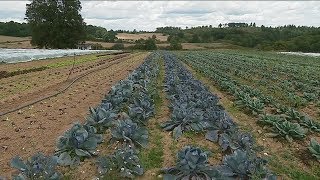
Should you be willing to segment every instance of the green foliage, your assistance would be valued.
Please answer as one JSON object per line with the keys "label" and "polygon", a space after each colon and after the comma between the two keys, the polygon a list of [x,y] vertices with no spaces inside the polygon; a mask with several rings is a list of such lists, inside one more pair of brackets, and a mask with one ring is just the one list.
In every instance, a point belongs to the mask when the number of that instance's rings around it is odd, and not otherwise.
{"label": "green foliage", "polygon": [[180,41],[192,43],[208,43],[220,41],[227,42],[237,45],[256,48],[266,50],[300,51],[307,52],[320,52],[320,41],[319,28],[315,27],[288,25],[276,27],[264,27],[266,26],[257,27],[254,22],[252,25],[245,23],[231,23],[221,24],[217,27],[207,26],[201,26],[189,28],[184,30],[178,27],[161,27],[157,28],[156,32],[163,33],[167,35],[174,36],[181,33],[185,35],[180,37]]}
{"label": "green foliage", "polygon": [[98,134],[96,134],[97,132],[95,128],[91,126],[86,125],[82,125],[77,123],[75,124],[74,124],[72,128],[66,131],[62,137],[61,135],[58,139],[56,151],[55,155],[59,156],[58,163],[61,165],[66,166],[73,165],[77,165],[79,164],[81,159],[85,157],[90,157],[97,154],[96,150],[98,143],[102,143],[102,136]]}
{"label": "green foliage", "polygon": [[33,179],[44,180],[48,179],[52,180],[56,180],[60,179],[61,174],[56,171],[57,161],[58,158],[54,156],[45,156],[41,153],[34,154],[31,158],[24,162],[21,158],[17,156],[12,159],[11,162],[11,167],[18,169],[21,173],[18,175],[13,177],[14,180],[22,180]]}
{"label": "green foliage", "polygon": [[144,126],[146,124],[147,120],[148,119],[152,116],[154,115],[155,111],[154,103],[152,99],[150,97],[141,94],[141,95],[135,98],[133,98],[133,103],[128,106],[128,114],[133,121],[138,123],[140,124],[141,122]]}
{"label": "green foliage", "polygon": [[154,131],[150,133],[150,143],[154,144],[152,145],[150,145],[149,148],[141,150],[141,152],[140,156],[141,162],[146,169],[161,168],[164,160],[163,154],[164,155],[163,139],[161,135],[158,130],[152,130]]}
{"label": "green foliage", "polygon": [[26,20],[28,21],[31,31],[32,38],[31,43],[41,48],[74,48],[77,44],[85,39],[85,30],[84,32],[85,24],[80,13],[81,7],[81,3],[79,0],[61,1],[56,0],[50,1],[34,0],[29,4],[27,4],[26,13]]}
{"label": "green foliage", "polygon": [[210,126],[209,122],[204,121],[202,116],[203,115],[194,113],[189,109],[174,109],[172,115],[172,117],[168,121],[161,124],[161,126],[164,130],[173,132],[173,136],[176,140],[177,139],[181,136],[183,132],[191,130],[196,131],[202,131],[209,128]]}
{"label": "green foliage", "polygon": [[237,99],[238,100],[234,103],[238,106],[242,108],[245,108],[249,111],[254,115],[258,115],[262,113],[265,106],[261,100],[256,98],[251,98],[247,93],[240,91],[241,92],[237,92],[235,95]]}
{"label": "green foliage", "polygon": [[182,48],[182,46],[178,37],[173,37],[175,38],[171,38],[169,42],[170,42],[170,44],[169,48],[172,50],[181,50]]}
{"label": "green foliage", "polygon": [[270,173],[268,171],[265,165],[266,165],[267,162],[263,159],[254,156],[247,153],[247,152],[240,150],[236,150],[233,154],[225,156],[223,159],[222,165],[218,166],[218,169],[221,174],[225,176],[234,178],[239,179],[247,179],[251,177],[256,177],[260,179],[264,178],[269,179],[276,179],[276,177]]}
{"label": "green foliage", "polygon": [[111,49],[116,50],[121,50],[125,48],[123,43],[118,43],[114,44],[111,48]]}
{"label": "green foliage", "polygon": [[288,121],[284,121],[282,122],[281,122],[274,124],[274,129],[273,127],[274,133],[275,134],[269,134],[269,136],[273,137],[278,136],[285,137],[291,143],[293,138],[300,139],[305,137],[306,135],[305,136],[306,131],[297,123],[292,123]]}
{"label": "green foliage", "polygon": [[91,46],[92,50],[104,50],[105,48],[100,44],[98,43],[93,44]]}
{"label": "green foliage", "polygon": [[98,169],[100,175],[108,175],[108,172],[112,171],[116,171],[120,172],[120,176],[122,177],[129,178],[133,178],[137,175],[141,175],[144,173],[144,169],[142,167],[136,151],[132,148],[128,147],[124,147],[124,148],[119,149],[113,154],[109,156],[100,157],[97,161]]}
{"label": "green foliage", "polygon": [[[304,137],[305,132],[299,131],[304,128],[307,128],[309,132],[319,132],[320,128],[320,124],[308,117],[308,115],[301,112],[302,108],[316,103],[318,99],[318,79],[319,73],[318,62],[318,58],[314,57],[302,57],[289,55],[285,55],[276,53],[221,50],[219,51],[200,51],[178,52],[180,59],[205,76],[208,77],[221,89],[234,97],[235,103],[242,111],[247,112],[255,116],[260,116],[258,122],[263,125],[267,125],[272,128],[266,128],[267,131],[273,129],[278,132],[278,128],[283,130],[289,134],[297,135],[297,139]],[[294,128],[301,136],[289,131],[289,129],[284,128],[295,123]],[[301,107],[297,110],[291,106]],[[215,139],[219,136],[212,135]],[[286,138],[291,140],[290,135]],[[286,137],[285,133],[281,136]]]}
{"label": "green foliage", "polygon": [[148,40],[140,39],[135,41],[135,45],[133,47],[134,49],[149,50],[156,50],[157,48],[156,43],[156,39],[150,38],[146,39]]}
{"label": "green foliage", "polygon": [[145,45],[143,46],[145,46],[145,50],[156,50],[157,48],[155,39],[151,38],[149,38],[145,41]]}
{"label": "green foliage", "polygon": [[105,130],[110,127],[115,119],[116,119],[117,115],[113,110],[107,109],[100,107],[96,107],[98,108],[90,108],[90,114],[87,118],[87,120],[86,124],[92,126],[93,126],[97,129],[99,133],[104,133]]}
{"label": "green foliage", "polygon": [[208,160],[208,153],[197,147],[186,146],[182,150],[177,153],[177,162],[175,166],[173,167],[162,169],[162,173],[164,173],[164,179],[166,180],[170,180],[175,179],[173,180],[194,179],[202,179],[206,180],[213,179],[224,179],[214,167],[209,165]]}
{"label": "green foliage", "polygon": [[310,142],[310,144],[308,148],[312,155],[313,156],[318,160],[320,160],[320,144],[315,140],[317,139],[312,138]]}
{"label": "green foliage", "polygon": [[276,124],[281,122],[285,120],[285,119],[277,115],[265,114],[267,115],[262,115],[259,120],[259,123],[266,125],[274,126]]}
{"label": "green foliage", "polygon": [[292,93],[288,93],[288,98],[291,106],[294,107],[298,108],[299,107],[306,105],[307,101],[305,98],[304,100],[304,98]]}
{"label": "green foliage", "polygon": [[20,23],[12,21],[8,21],[10,22],[0,22],[0,35],[12,36],[19,37],[26,37],[31,35],[30,28],[28,24],[24,23]]}
{"label": "green foliage", "polygon": [[137,145],[146,148],[148,144],[148,132],[146,128],[139,127],[136,123],[132,122],[127,115],[123,115],[122,119],[120,119],[115,122],[115,126],[111,129],[111,136],[112,134],[111,142],[119,141],[127,143],[132,146]]}

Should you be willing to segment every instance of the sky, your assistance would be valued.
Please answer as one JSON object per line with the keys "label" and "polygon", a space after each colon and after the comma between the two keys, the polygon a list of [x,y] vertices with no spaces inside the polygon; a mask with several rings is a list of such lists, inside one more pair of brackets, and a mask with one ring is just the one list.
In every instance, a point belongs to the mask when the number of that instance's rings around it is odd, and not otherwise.
{"label": "sky", "polygon": [[[120,29],[127,30],[141,30],[154,31],[156,27],[173,26],[184,28],[194,26],[211,25],[217,27],[219,23],[238,22],[247,22],[245,23],[255,22],[258,26],[262,25],[269,26],[277,26],[290,24],[320,27],[320,1],[265,1],[261,2],[257,1],[170,1],[81,1],[82,5],[82,9],[81,13],[86,23],[116,30]],[[25,6],[29,1],[0,1],[0,21],[12,21],[24,22],[25,12]]]}

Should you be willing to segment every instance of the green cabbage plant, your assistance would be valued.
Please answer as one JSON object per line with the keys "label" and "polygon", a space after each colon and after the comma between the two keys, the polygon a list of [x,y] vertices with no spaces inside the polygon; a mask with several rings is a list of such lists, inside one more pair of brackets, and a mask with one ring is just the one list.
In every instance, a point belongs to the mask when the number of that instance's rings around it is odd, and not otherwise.
{"label": "green cabbage plant", "polygon": [[58,163],[65,166],[70,165],[75,165],[79,164],[80,160],[86,157],[90,157],[97,154],[96,150],[98,143],[102,143],[102,135],[98,134],[97,133],[96,135],[97,131],[93,126],[83,125],[77,123],[72,126],[73,127],[65,132],[64,135],[60,136],[57,143],[56,153],[55,153],[58,157],[59,155]]}
{"label": "green cabbage plant", "polygon": [[111,142],[112,143],[116,141],[121,141],[127,143],[128,143],[133,146],[138,145],[145,148],[148,144],[148,133],[147,129],[142,127],[138,126],[138,124],[133,122],[132,121],[125,113],[120,119],[116,121],[114,126],[111,130],[111,136],[112,136],[110,140]]}
{"label": "green cabbage plant", "polygon": [[320,145],[313,137],[310,142],[310,144],[308,148],[312,155],[313,156],[317,158],[317,160],[319,160],[320,162]]}
{"label": "green cabbage plant", "polygon": [[306,131],[297,123],[292,123],[288,121],[282,121],[284,122],[275,123],[273,130],[274,133],[268,133],[268,136],[271,137],[276,137],[278,136],[283,137],[290,142],[292,142],[294,137],[296,139],[301,139],[305,137],[306,135]]}
{"label": "green cabbage plant", "polygon": [[107,128],[111,127],[112,124],[115,119],[116,119],[117,115],[113,110],[107,110],[103,108],[99,107],[95,108],[90,108],[90,114],[87,118],[86,126],[87,125],[94,126],[98,131],[99,133],[103,133]]}
{"label": "green cabbage plant", "polygon": [[176,166],[167,168],[161,170],[164,175],[165,176],[163,176],[165,180],[180,180],[195,179],[199,180],[224,179],[215,168],[208,163],[208,153],[197,147],[195,147],[187,146],[177,153],[177,161]]}
{"label": "green cabbage plant", "polygon": [[268,179],[272,180],[277,178],[269,172],[265,165],[266,165],[267,162],[263,159],[257,157],[242,150],[236,150],[230,155],[226,155],[223,159],[223,160],[222,164],[217,167],[218,171],[224,176],[237,179],[250,179],[250,177],[255,177],[259,179]]}
{"label": "green cabbage plant", "polygon": [[102,176],[107,175],[108,172],[112,171],[116,171],[120,172],[120,176],[128,178],[133,178],[137,175],[141,175],[144,173],[144,169],[143,169],[136,151],[132,148],[128,146],[123,148],[118,149],[115,153],[109,156],[105,156],[98,158],[97,163],[99,174]]}
{"label": "green cabbage plant", "polygon": [[29,159],[25,161],[24,161],[19,157],[18,156],[14,157],[11,161],[11,167],[18,169],[21,173],[16,176],[12,176],[14,180],[27,180],[31,179],[31,180],[35,179],[40,180],[57,180],[61,178],[61,174],[56,171],[57,162],[58,158],[55,156],[46,156],[41,153],[37,153],[34,155]]}

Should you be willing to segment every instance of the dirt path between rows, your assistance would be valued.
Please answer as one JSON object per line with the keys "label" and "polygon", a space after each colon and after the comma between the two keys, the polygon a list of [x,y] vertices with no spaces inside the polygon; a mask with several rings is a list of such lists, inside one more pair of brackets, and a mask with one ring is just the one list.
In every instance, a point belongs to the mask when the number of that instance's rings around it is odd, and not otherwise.
{"label": "dirt path between rows", "polygon": [[0,117],[0,124],[1,128],[0,135],[0,151],[1,155],[0,164],[0,174],[9,178],[14,170],[8,165],[12,157],[19,155],[24,158],[31,156],[36,152],[40,151],[46,154],[50,154],[54,153],[56,139],[72,126],[73,123],[79,121],[84,122],[89,107],[96,106],[102,100],[104,96],[116,82],[124,78],[133,70],[139,66],[147,55],[147,53],[140,53],[142,54],[125,59],[116,64],[112,65],[108,68],[95,72],[81,79],[77,82],[69,89],[64,93],[21,110],[17,112],[11,113],[5,116]]}

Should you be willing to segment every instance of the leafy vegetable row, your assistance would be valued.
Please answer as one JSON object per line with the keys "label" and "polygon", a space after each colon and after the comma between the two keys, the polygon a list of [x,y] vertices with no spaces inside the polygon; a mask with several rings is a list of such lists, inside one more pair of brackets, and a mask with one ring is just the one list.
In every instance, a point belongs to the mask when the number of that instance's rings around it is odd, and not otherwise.
{"label": "leafy vegetable row", "polygon": [[237,126],[224,110],[222,106],[218,105],[218,97],[214,95],[199,81],[194,79],[192,75],[177,59],[173,54],[165,53],[164,56],[166,72],[165,86],[168,97],[170,101],[171,117],[168,121],[162,124],[163,130],[172,131],[175,139],[179,138],[184,132],[189,131],[206,132],[206,139],[210,141],[219,143],[221,149],[226,155],[223,157],[222,164],[213,166],[208,163],[208,153],[199,148],[187,146],[178,153],[177,158],[178,160],[176,166],[163,169],[164,179],[224,179],[235,178],[246,179],[254,176],[260,178],[275,179],[275,176],[271,174],[265,166],[266,162],[263,158],[257,157],[254,148],[254,140],[250,134],[240,132]]}
{"label": "leafy vegetable row", "polygon": [[153,53],[146,58],[145,62],[130,74],[128,78],[117,83],[105,97],[100,105],[95,108],[90,108],[90,113],[84,124],[76,123],[68,130],[64,134],[58,138],[56,152],[54,156],[45,156],[41,153],[37,153],[25,162],[19,157],[12,158],[11,166],[19,170],[20,174],[12,178],[15,179],[61,179],[62,175],[56,171],[56,166],[77,166],[83,159],[98,155],[97,148],[98,144],[103,143],[103,133],[111,132],[111,137],[107,143],[114,144],[116,150],[113,154],[98,158],[97,163],[99,174],[102,176],[111,171],[119,172],[121,176],[125,177],[132,178],[136,175],[142,175],[144,171],[140,164],[138,156],[138,148],[148,146],[148,132],[145,126],[149,118],[154,115],[155,111],[154,104],[156,81],[158,75],[159,69],[157,61],[160,55],[159,53]]}
{"label": "leafy vegetable row", "polygon": [[[269,129],[273,133],[269,135],[275,137],[277,136],[286,138],[289,142],[293,139],[300,139],[305,137],[308,129],[311,132],[320,132],[320,123],[314,121],[309,117],[291,107],[288,107],[277,102],[273,97],[264,95],[259,89],[247,85],[243,85],[242,81],[230,75],[229,76],[230,68],[234,63],[237,67],[237,63],[242,62],[242,60],[226,54],[219,54],[209,53],[211,54],[190,52],[181,56],[181,60],[189,64],[198,71],[210,77],[222,90],[226,91],[234,96],[236,105],[255,116],[259,116],[259,123],[270,128]],[[241,69],[234,71],[238,74],[248,69]],[[218,58],[222,58],[224,61]],[[220,63],[225,65],[219,65]],[[250,77],[251,80],[254,77]],[[245,66],[246,64],[241,65]]]}

